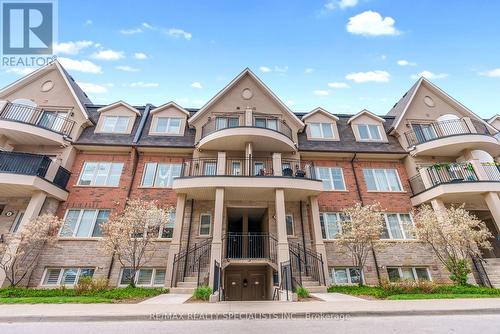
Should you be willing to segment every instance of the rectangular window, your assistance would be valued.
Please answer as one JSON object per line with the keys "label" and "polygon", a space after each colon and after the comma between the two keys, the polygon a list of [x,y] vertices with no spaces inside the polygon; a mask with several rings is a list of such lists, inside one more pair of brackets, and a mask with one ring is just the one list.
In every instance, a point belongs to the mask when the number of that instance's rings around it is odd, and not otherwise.
{"label": "rectangular window", "polygon": [[46,286],[60,286],[58,285],[72,286],[76,285],[81,277],[93,277],[95,268],[47,268],[42,279],[41,285]]}
{"label": "rectangular window", "polygon": [[[135,278],[135,282],[136,286],[148,287],[149,286],[160,286],[164,285],[165,281],[165,277],[166,271],[164,268],[140,268],[136,273]],[[130,284],[132,277],[132,270],[129,268],[125,268],[121,270],[120,285],[126,285]]]}
{"label": "rectangular window", "polygon": [[368,191],[398,192],[402,191],[402,187],[400,181],[397,170],[395,169],[363,169],[364,176]]}
{"label": "rectangular window", "polygon": [[114,133],[125,133],[127,130],[129,125],[130,117],[128,116],[104,116],[103,123],[101,128],[101,132]]}
{"label": "rectangular window", "polygon": [[359,284],[361,281],[361,276],[360,272],[358,268],[351,268],[335,267],[331,269],[331,278],[333,283],[337,285],[348,284]]}
{"label": "rectangular window", "polygon": [[160,238],[166,238],[168,239],[173,237],[173,232],[175,225],[175,220],[176,214],[175,212],[171,212],[169,216],[168,222],[161,228],[160,233]]}
{"label": "rectangular window", "polygon": [[102,233],[101,226],[108,221],[109,218],[110,210],[95,210],[69,209],[66,213],[65,220],[59,234],[62,237],[101,237]]}
{"label": "rectangular window", "polygon": [[267,118],[269,119],[263,118],[255,118],[254,122],[255,126],[255,127],[266,128],[274,130],[278,130],[278,120],[273,118]]}
{"label": "rectangular window", "polygon": [[216,130],[220,130],[225,128],[229,128],[238,127],[239,125],[239,118],[237,117],[217,117],[216,120]]}
{"label": "rectangular window", "polygon": [[384,214],[385,224],[381,239],[413,239],[415,238],[414,234],[412,230],[413,226],[413,222],[411,218],[410,214],[400,214],[393,213],[389,214]]}
{"label": "rectangular window", "polygon": [[231,175],[241,175],[241,162],[239,161],[232,161],[231,164]]}
{"label": "rectangular window", "polygon": [[199,235],[202,236],[209,236],[211,231],[211,215],[209,214],[201,214],[200,216],[200,220]]}
{"label": "rectangular window", "polygon": [[310,123],[309,126],[310,126],[311,138],[316,138],[331,139],[334,137],[333,134],[333,125],[330,123]]}
{"label": "rectangular window", "polygon": [[217,162],[215,161],[205,161],[204,164],[204,171],[203,175],[208,176],[212,176],[217,174]]}
{"label": "rectangular window", "polygon": [[173,181],[176,178],[180,176],[182,168],[182,164],[162,163],[146,163],[145,165],[142,182],[142,187],[172,187]]}
{"label": "rectangular window", "polygon": [[166,117],[158,117],[157,120],[156,125],[155,132],[159,133],[170,134],[180,134],[181,130],[181,123],[182,119],[180,118]]}
{"label": "rectangular window", "polygon": [[323,183],[323,188],[326,190],[346,190],[344,181],[342,168],[334,167],[317,167],[317,174]]}
{"label": "rectangular window", "polygon": [[431,279],[430,274],[428,268],[424,267],[387,267],[387,271],[389,279],[389,281],[393,282],[397,282],[402,280],[419,281],[423,281],[425,280],[430,281]]}
{"label": "rectangular window", "polygon": [[12,233],[16,233],[19,229],[21,223],[24,216],[24,211],[19,211],[16,216],[13,224],[11,229]]}
{"label": "rectangular window", "polygon": [[294,234],[294,226],[293,215],[289,214],[287,215],[286,216],[286,227],[287,235],[289,236],[293,236]]}
{"label": "rectangular window", "polygon": [[336,238],[336,235],[342,231],[342,222],[348,219],[341,213],[329,212],[320,213],[320,222],[322,233],[323,239],[332,240]]}
{"label": "rectangular window", "polygon": [[380,132],[380,128],[378,125],[366,124],[359,124],[358,126],[357,124],[359,134],[359,138],[362,140],[367,140],[378,141],[382,140],[382,138]]}
{"label": "rectangular window", "polygon": [[90,186],[118,186],[120,179],[123,167],[123,163],[99,162],[85,162],[77,185]]}
{"label": "rectangular window", "polygon": [[265,170],[263,162],[254,162],[254,174],[255,176],[264,175],[264,170]]}

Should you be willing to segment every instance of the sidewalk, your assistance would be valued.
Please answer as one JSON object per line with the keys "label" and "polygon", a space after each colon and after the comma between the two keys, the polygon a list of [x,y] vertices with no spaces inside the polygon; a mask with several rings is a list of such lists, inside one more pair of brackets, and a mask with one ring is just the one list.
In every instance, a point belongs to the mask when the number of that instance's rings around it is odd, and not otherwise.
{"label": "sidewalk", "polygon": [[482,299],[425,300],[397,301],[340,301],[324,302],[320,301],[308,302],[274,302],[270,301],[256,302],[234,302],[206,303],[168,304],[70,304],[0,305],[0,322],[25,322],[98,321],[187,320],[240,319],[252,317],[258,319],[261,314],[276,317],[289,317],[296,318],[319,315],[330,316],[338,314],[350,316],[380,316],[413,315],[489,314],[500,314],[500,298],[484,298]]}

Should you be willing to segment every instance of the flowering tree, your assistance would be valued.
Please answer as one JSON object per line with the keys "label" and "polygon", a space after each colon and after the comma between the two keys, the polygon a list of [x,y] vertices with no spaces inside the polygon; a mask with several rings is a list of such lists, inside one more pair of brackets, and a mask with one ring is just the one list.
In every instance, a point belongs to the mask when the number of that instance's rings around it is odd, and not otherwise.
{"label": "flowering tree", "polygon": [[140,200],[130,200],[122,213],[112,218],[102,226],[103,235],[102,244],[102,248],[106,251],[113,253],[124,268],[128,268],[126,279],[130,281],[130,285],[135,286],[135,280],[137,272],[154,256],[155,250],[155,245],[154,240],[159,237],[160,228],[168,223],[172,215],[173,207],[165,210],[158,207],[155,202],[151,202]]}
{"label": "flowering tree", "polygon": [[57,238],[57,233],[64,222],[57,217],[52,215],[41,215],[22,226],[20,230],[16,233],[8,234],[4,243],[0,243],[0,254],[4,254],[0,261],[0,268],[4,273],[10,285],[14,287],[18,285],[30,274],[40,255],[44,247],[56,242]]}
{"label": "flowering tree", "polygon": [[447,208],[437,212],[427,205],[423,205],[419,209],[415,211],[413,217],[415,224],[416,235],[420,240],[424,241],[430,245],[439,260],[446,268],[450,273],[450,279],[459,285],[463,285],[467,284],[467,276],[471,271],[468,260],[469,257],[481,257],[481,253],[480,249],[492,249],[489,240],[492,236],[484,222],[480,220],[463,208],[463,206]]}
{"label": "flowering tree", "polygon": [[373,249],[374,242],[381,243],[380,238],[384,225],[384,221],[380,211],[380,206],[378,203],[364,206],[359,203],[342,211],[346,219],[342,222],[340,232],[337,236],[338,241],[352,257],[353,265],[359,269],[361,277],[360,283],[364,285],[364,280],[362,274],[368,255]]}

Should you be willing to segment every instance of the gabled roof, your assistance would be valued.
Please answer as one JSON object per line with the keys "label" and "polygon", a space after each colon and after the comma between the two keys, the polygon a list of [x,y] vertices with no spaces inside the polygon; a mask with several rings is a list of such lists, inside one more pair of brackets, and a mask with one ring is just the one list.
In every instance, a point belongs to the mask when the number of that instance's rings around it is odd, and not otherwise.
{"label": "gabled roof", "polygon": [[97,112],[101,113],[115,108],[119,106],[119,105],[123,106],[128,109],[140,116],[141,114],[138,110],[127,103],[121,100],[118,101],[104,107],[97,109]]}
{"label": "gabled roof", "polygon": [[194,116],[190,118],[189,123],[191,123],[201,116],[204,112],[223,97],[225,93],[235,86],[245,75],[249,75],[263,90],[267,92],[272,99],[287,112],[300,128],[304,128],[304,123],[289,109],[287,105],[280,100],[250,69],[246,68],[225,87],[220,91],[201,108]]}
{"label": "gabled roof", "polygon": [[302,117],[302,121],[303,121],[307,118],[317,113],[320,113],[325,115],[337,121],[339,120],[339,118],[324,109],[320,107],[317,107],[310,112],[306,114]]}
{"label": "gabled roof", "polygon": [[385,119],[382,118],[369,111],[365,109],[362,110],[350,118],[349,119],[347,122],[347,124],[349,124],[355,119],[365,114],[372,118],[373,118],[383,123],[385,123]]}
{"label": "gabled roof", "polygon": [[27,75],[17,80],[11,84],[5,87],[0,90],[0,94],[7,93],[14,90],[18,87],[27,82],[29,82],[39,77],[44,75],[47,71],[53,67],[60,73],[64,81],[67,85],[71,93],[77,104],[84,116],[87,121],[89,118],[85,108],[85,104],[90,104],[92,103],[88,97],[82,89],[78,85],[62,66],[57,59],[41,67]]}
{"label": "gabled roof", "polygon": [[485,121],[473,112],[433,83],[429,80],[423,77],[421,77],[410,89],[393,107],[387,114],[389,116],[394,116],[395,118],[390,128],[391,131],[398,127],[398,126],[404,117],[408,108],[420,87],[423,85],[434,93],[450,103],[456,108],[461,110],[465,113],[471,115],[475,119],[481,122],[489,128],[495,130],[492,126]]}
{"label": "gabled roof", "polygon": [[189,117],[190,113],[185,109],[176,103],[172,101],[170,101],[151,110],[151,114],[153,114],[170,107],[173,107],[184,113]]}
{"label": "gabled roof", "polygon": [[489,119],[487,122],[490,124],[494,121],[500,118],[500,115],[498,114],[496,114],[496,115]]}

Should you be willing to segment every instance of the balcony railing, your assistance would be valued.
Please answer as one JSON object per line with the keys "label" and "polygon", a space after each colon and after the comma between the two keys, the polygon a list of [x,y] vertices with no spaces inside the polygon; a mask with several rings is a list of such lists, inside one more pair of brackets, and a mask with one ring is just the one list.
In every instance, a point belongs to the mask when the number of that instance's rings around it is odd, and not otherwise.
{"label": "balcony railing", "polygon": [[480,164],[484,172],[484,174],[486,178],[486,180],[491,181],[500,181],[500,165],[497,164],[492,162],[485,162]]}
{"label": "balcony railing", "polygon": [[308,161],[285,158],[281,160],[282,169],[281,174],[274,170],[272,157],[264,157],[234,158],[230,157],[226,158],[225,166],[223,174],[218,174],[218,161],[215,156],[214,158],[201,158],[184,161],[181,173],[181,177],[205,176],[250,176],[255,177],[280,176],[298,178],[316,179],[316,175],[313,162]]}
{"label": "balcony railing", "polygon": [[266,233],[239,233],[229,232],[224,237],[224,251],[223,253],[226,259],[266,259],[274,263],[277,263],[277,239],[271,235]]}
{"label": "balcony railing", "polygon": [[69,181],[71,174],[71,172],[64,168],[60,166],[59,166],[58,170],[54,178],[53,183],[63,189],[65,189]]}
{"label": "balcony railing", "polygon": [[217,122],[217,117],[210,119],[207,123],[202,126],[202,132],[201,139],[215,132],[222,130],[231,128],[246,127],[262,128],[278,132],[284,135],[290,139],[292,139],[292,130],[286,123],[275,118],[258,117],[254,120],[252,125],[240,125],[239,122],[240,122],[238,117],[238,122],[228,122],[230,121],[222,122]]}
{"label": "balcony railing", "polygon": [[476,134],[474,133],[490,135],[485,125],[474,120],[471,120],[476,132],[470,128],[464,119],[457,119],[455,120],[451,120],[429,123],[419,123],[421,124],[413,123],[412,126],[412,130],[405,133],[405,136],[409,146],[410,147],[437,139],[463,134]]}
{"label": "balcony railing", "polygon": [[0,114],[0,119],[4,119],[33,125],[42,128],[70,137],[75,122],[67,117],[67,113],[60,112],[49,110],[43,108],[27,106],[13,103],[8,103]]}

